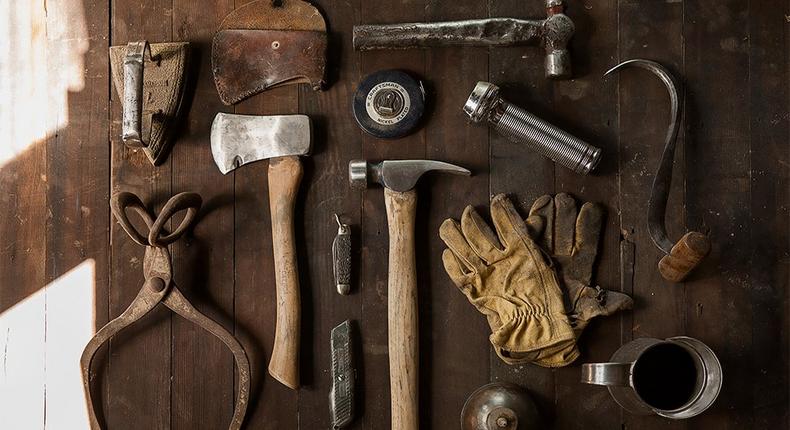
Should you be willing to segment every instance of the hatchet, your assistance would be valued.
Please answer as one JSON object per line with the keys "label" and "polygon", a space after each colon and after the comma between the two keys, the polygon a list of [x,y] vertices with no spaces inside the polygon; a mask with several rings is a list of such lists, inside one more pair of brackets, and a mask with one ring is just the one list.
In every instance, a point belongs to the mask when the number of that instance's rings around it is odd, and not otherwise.
{"label": "hatchet", "polygon": [[307,115],[255,116],[218,113],[213,122],[211,130],[211,148],[214,159],[221,172],[225,174],[243,165],[269,158],[268,177],[276,290],[276,323],[274,344],[268,370],[272,377],[292,389],[296,389],[299,384],[300,293],[294,236],[294,204],[303,172],[299,157],[311,153],[311,123]]}

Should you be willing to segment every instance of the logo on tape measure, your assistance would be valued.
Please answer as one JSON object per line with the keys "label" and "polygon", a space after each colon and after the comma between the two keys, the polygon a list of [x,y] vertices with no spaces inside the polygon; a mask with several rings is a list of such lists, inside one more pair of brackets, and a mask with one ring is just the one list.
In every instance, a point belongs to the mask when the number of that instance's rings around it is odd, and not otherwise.
{"label": "logo on tape measure", "polygon": [[410,111],[411,101],[405,88],[399,84],[394,82],[382,82],[373,87],[366,97],[366,110],[370,118],[379,124],[386,125],[396,124],[405,118]]}

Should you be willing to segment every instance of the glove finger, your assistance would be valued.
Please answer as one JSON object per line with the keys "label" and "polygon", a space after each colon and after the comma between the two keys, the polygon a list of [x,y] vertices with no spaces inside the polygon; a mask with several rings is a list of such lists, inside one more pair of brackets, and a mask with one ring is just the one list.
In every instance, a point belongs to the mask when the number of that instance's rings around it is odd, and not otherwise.
{"label": "glove finger", "polygon": [[542,230],[542,234],[538,237],[537,241],[541,247],[549,253],[553,253],[554,247],[553,239],[554,237],[554,200],[548,195],[544,195],[535,200],[530,210],[529,217],[531,218],[536,216],[542,218],[544,227]]}
{"label": "glove finger", "polygon": [[464,211],[461,220],[461,229],[464,236],[471,247],[479,257],[489,264],[501,259],[503,255],[499,241],[493,231],[490,227],[470,205]]}
{"label": "glove finger", "polygon": [[498,194],[492,199],[491,206],[491,215],[493,223],[501,243],[506,247],[525,239],[530,240],[526,225],[521,217],[517,212],[512,203],[505,194]]}
{"label": "glove finger", "polygon": [[634,303],[632,298],[626,294],[617,291],[607,290],[605,297],[604,311],[601,315],[611,315],[619,311],[632,309]]}
{"label": "glove finger", "polygon": [[576,232],[574,256],[573,263],[574,267],[571,269],[579,280],[588,285],[591,284],[592,271],[598,249],[601,234],[604,215],[604,211],[601,206],[593,203],[587,202],[582,206],[576,221]]}
{"label": "glove finger", "polygon": [[469,276],[468,275],[469,273],[463,266],[456,255],[449,249],[445,249],[442,254],[442,259],[445,270],[452,281],[457,287],[463,291],[467,288]]}
{"label": "glove finger", "polygon": [[568,194],[564,193],[560,193],[555,196],[554,201],[555,208],[554,235],[554,255],[563,256],[571,256],[573,252],[575,235],[575,228],[577,217],[577,209],[575,199]]}
{"label": "glove finger", "polygon": [[538,241],[542,235],[545,227],[545,219],[537,215],[533,215],[528,217],[525,221],[530,236],[533,240]]}
{"label": "glove finger", "polygon": [[458,222],[452,219],[446,219],[440,227],[439,233],[440,237],[455,255],[461,264],[465,267],[467,271],[479,273],[484,269],[483,262],[472,249],[463,235]]}

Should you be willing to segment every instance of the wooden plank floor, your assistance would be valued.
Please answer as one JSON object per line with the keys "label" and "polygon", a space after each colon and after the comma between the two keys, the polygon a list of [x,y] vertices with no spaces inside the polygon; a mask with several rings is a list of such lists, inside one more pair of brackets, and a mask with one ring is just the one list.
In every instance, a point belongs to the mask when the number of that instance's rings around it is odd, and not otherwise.
{"label": "wooden plank floor", "polygon": [[[247,429],[328,429],[329,331],[345,319],[355,320],[362,339],[358,351],[359,417],[351,428],[377,430],[390,427],[387,347],[387,228],[382,190],[350,190],[345,172],[349,159],[434,158],[472,169],[474,177],[428,176],[419,185],[417,248],[420,325],[420,403],[422,428],[456,429],[465,397],[488,381],[512,381],[530,390],[552,429],[761,429],[790,427],[788,287],[790,276],[790,1],[688,0],[568,0],[567,14],[577,23],[571,50],[575,79],[555,82],[543,79],[543,50],[535,48],[470,48],[354,53],[350,33],[355,24],[503,16],[536,18],[544,16],[542,0],[444,0],[316,1],[330,26],[329,90],[318,93],[296,85],[272,90],[229,108],[219,102],[210,71],[210,41],[222,17],[249,0],[48,0],[42,15],[46,25],[83,28],[82,89],[68,93],[68,112],[45,113],[46,118],[67,115],[63,124],[0,166],[0,318],[30,296],[43,291],[82,262],[93,260],[95,326],[100,327],[125,309],[137,293],[142,277],[142,252],[109,216],[108,200],[113,191],[131,191],[159,206],[172,194],[190,190],[202,194],[205,208],[193,236],[174,245],[175,280],[197,307],[237,334],[246,348],[253,367],[253,387]],[[537,196],[562,192],[605,205],[608,213],[596,280],[601,287],[626,290],[636,301],[635,311],[593,322],[581,340],[582,358],[573,366],[557,370],[503,364],[489,348],[487,323],[443,273],[438,227],[446,217],[458,217],[468,203],[484,211],[491,196],[507,192],[524,215]],[[95,363],[104,416],[110,429],[221,429],[229,422],[236,390],[232,356],[218,340],[161,308],[114,340]],[[275,301],[266,163],[254,163],[223,177],[214,165],[209,148],[210,121],[218,111],[252,114],[307,113],[315,123],[314,155],[304,160],[305,174],[297,208],[297,235],[303,306],[302,389],[292,392],[265,374],[274,336]],[[579,384],[581,362],[604,361],[623,343],[637,337],[668,337],[679,335],[696,337],[715,349],[724,367],[724,387],[716,404],[706,414],[683,422],[623,413],[604,388]],[[190,41],[192,56],[189,112],[168,161],[154,169],[140,152],[126,149],[120,139],[121,107],[109,77],[107,47],[145,38],[151,41]],[[653,76],[634,70],[604,80],[603,73],[619,61],[639,57],[661,61],[685,81],[685,113],[667,218],[672,239],[689,229],[711,232],[712,253],[686,283],[674,286],[662,280],[655,267],[660,255],[646,232],[646,206],[669,115],[667,92]],[[579,176],[468,121],[460,109],[479,79],[499,84],[505,98],[603,148],[603,161],[592,176]],[[404,139],[383,142],[366,135],[354,124],[350,98],[364,75],[386,68],[400,68],[424,79],[430,108],[423,129]],[[352,296],[340,297],[332,286],[331,243],[336,231],[335,212],[354,225],[356,270]],[[51,54],[74,35],[49,33]],[[623,267],[621,249],[634,249],[634,266]],[[9,332],[0,337],[7,355],[15,353]]]}

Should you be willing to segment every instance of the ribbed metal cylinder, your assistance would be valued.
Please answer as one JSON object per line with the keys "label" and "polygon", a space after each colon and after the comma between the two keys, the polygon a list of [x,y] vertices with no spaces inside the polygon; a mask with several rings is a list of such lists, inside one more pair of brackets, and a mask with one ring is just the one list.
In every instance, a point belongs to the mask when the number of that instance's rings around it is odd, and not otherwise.
{"label": "ribbed metal cylinder", "polygon": [[601,150],[544,121],[519,107],[500,99],[504,112],[500,115],[489,117],[496,131],[513,142],[525,144],[533,150],[549,158],[555,162],[578,173],[586,174],[597,166],[600,159]]}

